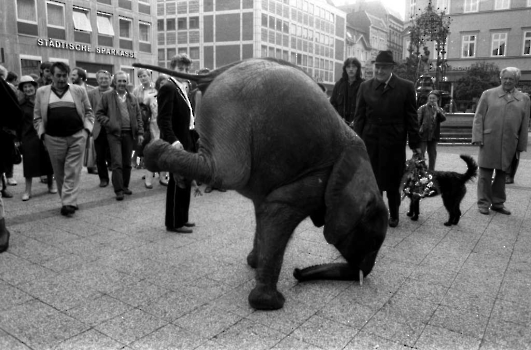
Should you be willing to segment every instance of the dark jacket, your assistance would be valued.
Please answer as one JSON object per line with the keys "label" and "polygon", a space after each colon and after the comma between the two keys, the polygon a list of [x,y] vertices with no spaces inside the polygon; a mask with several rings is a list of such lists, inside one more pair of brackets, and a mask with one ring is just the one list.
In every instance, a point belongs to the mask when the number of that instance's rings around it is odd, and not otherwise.
{"label": "dark jacket", "polygon": [[0,174],[12,165],[12,155],[14,151],[14,142],[16,135],[16,131],[18,130],[23,119],[23,113],[19,105],[17,96],[7,82],[0,78],[0,106],[2,106],[2,111],[0,114]]}
{"label": "dark jacket", "polygon": [[359,88],[364,79],[359,79],[355,81],[350,86],[347,79],[342,78],[335,84],[330,100],[331,103],[339,114],[347,123],[351,123],[354,119],[356,108],[356,99]]}
{"label": "dark jacket", "polygon": [[[88,92],[88,95],[89,101],[94,112],[95,110],[96,112],[99,102],[101,101],[101,97],[103,93],[107,92],[109,91],[106,91],[102,93],[99,88],[95,88]],[[101,129],[101,125],[95,118],[92,134],[94,139],[97,139],[100,133]],[[112,88],[108,90],[112,90]]]}
{"label": "dark jacket", "polygon": [[419,129],[417,116],[416,101],[414,86],[412,82],[400,78],[393,74],[386,89],[374,78],[362,83],[358,94],[356,114],[354,120],[354,130],[362,138],[365,143],[378,184],[381,191],[398,190],[405,166],[406,156],[406,144],[409,137],[409,146],[413,149],[418,148],[420,140],[418,131]]}
{"label": "dark jacket", "polygon": [[190,131],[190,108],[183,96],[181,91],[171,77],[168,82],[161,87],[157,96],[158,110],[157,123],[161,132],[161,138],[171,144],[178,140],[182,144],[185,150],[189,151],[193,151],[193,144]]}
{"label": "dark jacket", "polygon": [[[115,90],[111,90],[102,94],[100,103],[98,105],[96,112],[96,118],[101,125],[105,128],[107,134],[112,134],[118,136],[121,134],[121,116],[117,93]],[[141,111],[136,98],[129,93],[127,93],[126,102],[130,118],[131,131],[134,139],[136,140],[138,136],[143,135],[143,125]]]}
{"label": "dark jacket", "polygon": [[419,123],[419,134],[422,141],[440,141],[440,123],[444,122],[446,118],[444,111],[440,108],[435,111],[434,107],[428,104],[423,104],[417,111]]}

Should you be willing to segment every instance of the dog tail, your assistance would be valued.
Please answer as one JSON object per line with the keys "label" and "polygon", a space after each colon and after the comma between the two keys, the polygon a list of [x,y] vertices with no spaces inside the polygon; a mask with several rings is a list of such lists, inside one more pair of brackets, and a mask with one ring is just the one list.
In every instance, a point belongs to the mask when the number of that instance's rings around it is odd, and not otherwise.
{"label": "dog tail", "polygon": [[463,175],[463,181],[466,182],[470,181],[473,178],[477,177],[477,174],[478,166],[476,162],[470,155],[463,154],[459,156],[466,163],[468,168],[466,172]]}

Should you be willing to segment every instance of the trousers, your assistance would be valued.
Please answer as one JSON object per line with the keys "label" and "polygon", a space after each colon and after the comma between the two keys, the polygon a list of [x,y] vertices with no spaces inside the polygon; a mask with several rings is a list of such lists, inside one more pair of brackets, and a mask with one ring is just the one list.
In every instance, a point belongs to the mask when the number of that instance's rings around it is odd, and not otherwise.
{"label": "trousers", "polygon": [[496,168],[494,180],[492,178],[494,169],[479,167],[479,175],[477,189],[477,202],[478,208],[488,208],[491,206],[495,208],[503,208],[506,200],[505,184],[506,176],[506,172]]}
{"label": "trousers", "polygon": [[107,134],[111,157],[112,182],[115,193],[121,192],[129,187],[132,166],[130,160],[132,153],[134,140],[131,131],[122,131],[121,135]]}
{"label": "trousers", "polygon": [[45,135],[44,142],[48,151],[54,174],[59,195],[63,206],[69,205],[73,206],[77,206],[77,199],[79,190],[80,176],[83,164],[83,159],[86,145],[87,133],[85,130],[81,130],[70,136],[64,137],[60,137]]}

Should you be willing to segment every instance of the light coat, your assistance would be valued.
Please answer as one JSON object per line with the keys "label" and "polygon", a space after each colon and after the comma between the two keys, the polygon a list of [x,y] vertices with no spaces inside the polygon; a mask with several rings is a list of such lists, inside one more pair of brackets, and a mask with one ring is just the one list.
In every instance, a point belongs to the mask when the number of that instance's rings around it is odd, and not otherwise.
{"label": "light coat", "polygon": [[[78,115],[83,120],[84,129],[88,131],[89,135],[92,132],[94,123],[94,115],[85,88],[77,85],[70,84],[69,89],[74,101]],[[47,117],[51,88],[51,84],[38,88],[36,95],[34,113],[34,126],[40,139],[42,139],[42,135],[46,133]]]}
{"label": "light coat", "polygon": [[472,142],[484,143],[480,148],[478,158],[478,165],[483,168],[496,169],[500,169],[504,171],[508,171],[516,152],[522,152],[527,150],[528,132],[528,125],[530,114],[530,100],[528,96],[520,92],[515,90],[512,96],[506,93],[501,86],[484,91],[479,101],[477,109],[474,117],[472,135]]}

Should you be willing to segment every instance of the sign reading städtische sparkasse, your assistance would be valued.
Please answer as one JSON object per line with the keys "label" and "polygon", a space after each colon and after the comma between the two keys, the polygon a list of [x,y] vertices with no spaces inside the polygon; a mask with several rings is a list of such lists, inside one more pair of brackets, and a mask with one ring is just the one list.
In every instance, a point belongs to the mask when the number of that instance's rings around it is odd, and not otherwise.
{"label": "sign reading st\u00e4dtische sparkasse", "polygon": [[128,58],[137,58],[136,52],[119,49],[115,49],[106,47],[98,47],[94,48],[87,44],[73,43],[68,42],[54,39],[49,39],[37,38],[37,45],[47,47],[67,50],[87,52],[94,52],[97,54],[118,56]]}

